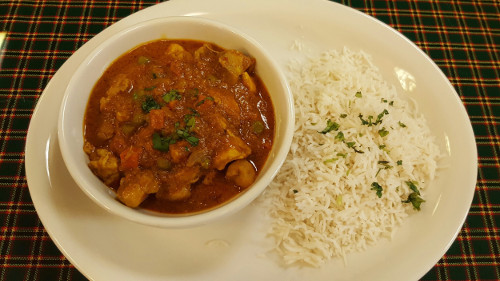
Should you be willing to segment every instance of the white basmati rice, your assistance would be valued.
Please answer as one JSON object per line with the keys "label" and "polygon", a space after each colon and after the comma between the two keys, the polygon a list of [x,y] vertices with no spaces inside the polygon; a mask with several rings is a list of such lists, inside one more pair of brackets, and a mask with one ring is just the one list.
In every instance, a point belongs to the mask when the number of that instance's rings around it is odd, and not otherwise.
{"label": "white basmati rice", "polygon": [[[286,264],[301,263],[317,266],[334,257],[345,257],[346,253],[363,250],[384,237],[390,238],[398,227],[410,213],[414,212],[412,204],[404,202],[412,191],[406,182],[411,181],[417,185],[423,198],[426,185],[434,178],[438,158],[440,154],[424,118],[419,114],[415,104],[399,97],[394,87],[385,82],[381,74],[367,54],[346,49],[339,51],[333,49],[303,63],[294,62],[290,66],[290,85],[295,99],[296,127],[291,149],[281,170],[266,192],[266,197],[271,199],[272,229],[269,234],[274,238],[276,249]],[[327,126],[327,120],[340,124],[339,128],[325,134],[319,133]],[[372,187],[374,181],[383,188],[380,199]],[[380,130],[389,132],[385,137],[381,135]],[[362,119],[373,124],[362,124]],[[339,132],[343,133],[343,140]]]}

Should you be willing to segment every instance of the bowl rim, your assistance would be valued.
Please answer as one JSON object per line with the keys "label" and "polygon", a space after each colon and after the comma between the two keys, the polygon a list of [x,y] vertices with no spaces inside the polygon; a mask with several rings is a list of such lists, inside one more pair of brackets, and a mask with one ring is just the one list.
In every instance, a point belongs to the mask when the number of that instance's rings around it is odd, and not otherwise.
{"label": "bowl rim", "polygon": [[[286,78],[281,68],[266,49],[257,41],[243,32],[233,27],[214,20],[196,16],[171,16],[142,21],[119,31],[98,45],[83,61],[74,72],[66,88],[59,111],[58,122],[58,140],[63,160],[72,178],[82,191],[98,205],[113,214],[141,224],[166,228],[179,228],[196,226],[205,224],[234,213],[244,208],[254,200],[266,189],[278,172],[285,160],[291,145],[295,123],[294,104],[293,97]],[[285,116],[284,120],[277,120],[276,104],[273,100],[275,116],[275,133],[272,151],[274,160],[270,162],[269,155],[266,161],[266,170],[260,173],[257,181],[243,192],[222,204],[204,211],[181,215],[164,214],[141,209],[136,209],[126,206],[114,198],[115,192],[103,184],[110,196],[102,196],[98,189],[90,187],[85,175],[79,170],[74,161],[71,150],[67,143],[72,139],[66,132],[65,128],[67,109],[66,105],[71,95],[69,94],[77,79],[85,70],[85,69],[101,51],[113,45],[116,40],[129,33],[141,29],[147,29],[156,24],[173,24],[171,23],[183,24],[181,23],[198,24],[211,27],[236,37],[245,47],[249,46],[259,52],[278,80],[279,87],[283,92],[283,97],[287,104],[282,107]],[[284,126],[284,130],[280,147],[277,147],[278,128]],[[105,69],[115,60],[126,52],[118,54],[106,64]],[[137,42],[136,46],[152,41]],[[83,132],[83,120],[80,128]]]}

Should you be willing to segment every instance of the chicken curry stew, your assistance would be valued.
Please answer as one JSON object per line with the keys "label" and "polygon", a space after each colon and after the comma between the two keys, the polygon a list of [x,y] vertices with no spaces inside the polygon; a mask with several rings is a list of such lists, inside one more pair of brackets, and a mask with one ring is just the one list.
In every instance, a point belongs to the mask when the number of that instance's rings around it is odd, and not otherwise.
{"label": "chicken curry stew", "polygon": [[252,184],[266,160],[273,143],[275,122],[272,102],[264,85],[255,72],[255,59],[236,50],[226,50],[212,43],[190,40],[157,40],[139,46],[121,56],[109,66],[93,88],[86,110],[84,122],[84,151],[90,157],[88,165],[94,174],[115,191],[119,200],[127,206],[143,208],[164,213],[181,214],[203,211],[222,204],[242,192]]}

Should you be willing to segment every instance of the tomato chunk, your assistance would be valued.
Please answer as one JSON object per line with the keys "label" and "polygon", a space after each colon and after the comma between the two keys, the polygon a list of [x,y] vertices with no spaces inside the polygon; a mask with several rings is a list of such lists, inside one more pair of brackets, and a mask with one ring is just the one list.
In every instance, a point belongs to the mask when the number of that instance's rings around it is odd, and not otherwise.
{"label": "tomato chunk", "polygon": [[121,153],[120,154],[120,170],[124,171],[134,169],[138,167],[139,165],[139,161],[142,153],[142,149],[138,147],[132,146],[130,146],[130,147],[126,149]]}
{"label": "tomato chunk", "polygon": [[164,111],[160,109],[154,109],[149,112],[150,123],[151,127],[158,130],[163,128],[164,126],[165,118],[166,116]]}

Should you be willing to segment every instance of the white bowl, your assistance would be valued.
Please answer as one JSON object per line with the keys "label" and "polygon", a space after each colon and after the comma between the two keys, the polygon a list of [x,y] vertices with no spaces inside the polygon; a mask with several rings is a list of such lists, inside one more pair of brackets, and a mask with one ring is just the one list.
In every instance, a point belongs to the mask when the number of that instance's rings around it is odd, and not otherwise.
{"label": "white bowl", "polygon": [[[185,227],[205,224],[216,219],[232,214],[248,205],[266,188],[278,171],[286,157],[293,137],[294,125],[293,99],[282,71],[261,45],[246,35],[228,26],[214,21],[196,17],[167,17],[143,22],[119,32],[102,43],[85,59],[75,72],[68,85],[60,109],[58,127],[58,139],[64,161],[71,175],[80,188],[96,203],[112,213],[135,222],[158,227]],[[83,149],[83,120],[88,99],[94,85],[109,65],[122,54],[139,45],[157,39],[193,39],[212,42],[226,49],[236,49],[249,54],[257,60],[256,71],[266,85],[274,105],[275,117],[275,134],[274,143],[266,163],[253,185],[234,199],[219,207],[200,213],[182,216],[167,215],[140,209],[129,208],[118,201],[114,192],[100,181],[90,170],[87,165],[89,160]]]}

